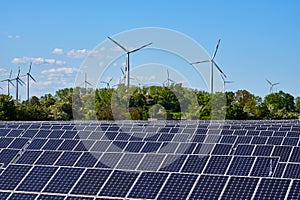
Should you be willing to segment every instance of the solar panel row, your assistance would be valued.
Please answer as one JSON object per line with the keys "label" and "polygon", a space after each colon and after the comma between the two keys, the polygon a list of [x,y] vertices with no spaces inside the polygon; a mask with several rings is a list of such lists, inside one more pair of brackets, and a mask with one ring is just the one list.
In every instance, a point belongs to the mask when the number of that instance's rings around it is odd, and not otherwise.
{"label": "solar panel row", "polygon": [[300,163],[300,147],[299,143],[300,133],[300,123],[296,119],[286,121],[183,121],[133,122],[129,121],[109,122],[0,122],[0,163],[2,163],[0,171],[0,199],[122,199],[126,198],[149,199],[277,199],[299,199]]}

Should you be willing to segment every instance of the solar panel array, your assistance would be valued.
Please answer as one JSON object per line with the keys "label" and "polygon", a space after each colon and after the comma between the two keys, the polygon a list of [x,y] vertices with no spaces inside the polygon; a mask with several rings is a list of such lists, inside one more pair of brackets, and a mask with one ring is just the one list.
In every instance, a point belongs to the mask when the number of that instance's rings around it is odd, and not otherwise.
{"label": "solar panel array", "polygon": [[139,121],[123,121],[57,122],[0,122],[0,199],[43,199],[47,200],[104,199],[249,199],[300,199],[300,147],[299,143],[300,123],[297,119],[284,121],[159,121],[155,122]]}

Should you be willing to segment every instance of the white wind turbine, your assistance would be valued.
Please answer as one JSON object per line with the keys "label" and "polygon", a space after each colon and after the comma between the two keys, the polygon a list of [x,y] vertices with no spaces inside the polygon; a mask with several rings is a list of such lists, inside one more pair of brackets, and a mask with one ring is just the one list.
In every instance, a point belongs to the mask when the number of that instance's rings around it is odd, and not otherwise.
{"label": "white wind turbine", "polygon": [[26,85],[24,81],[20,78],[20,66],[18,69],[18,73],[16,78],[11,80],[16,80],[16,100],[19,101],[19,96],[17,95],[19,95],[18,91],[19,93],[18,88],[18,84],[22,85],[20,86]]}
{"label": "white wind turbine", "polygon": [[220,41],[220,39],[219,39],[217,44],[213,55],[211,59],[207,60],[199,61],[191,63],[192,65],[194,64],[198,64],[208,62],[210,62],[211,66],[210,64],[210,86],[211,94],[213,94],[213,67],[216,66],[216,67],[221,74],[226,78],[227,78],[223,71],[221,69],[216,63],[214,60],[215,57],[218,50],[219,45]]}
{"label": "white wind turbine", "polygon": [[91,83],[87,81],[87,73],[85,73],[85,77],[84,82],[83,82],[79,85],[84,85],[85,89],[87,88],[87,85],[93,86],[93,84],[91,84]]}
{"label": "white wind turbine", "polygon": [[3,82],[7,81],[7,87],[8,97],[10,94],[10,84],[15,87],[15,86],[12,81],[14,79],[11,79],[12,74],[12,70],[11,69],[9,76],[9,78],[2,80],[0,82]]}
{"label": "white wind turbine", "polygon": [[223,90],[225,93],[226,85],[226,84],[233,83],[235,82],[233,81],[227,81],[222,75],[221,77],[223,81]]}
{"label": "white wind turbine", "polygon": [[31,72],[32,62],[31,62],[29,67],[29,71],[24,75],[20,76],[22,77],[27,76],[27,100],[29,103],[29,98],[30,84],[30,79],[32,79],[35,83],[36,81],[30,73]]}
{"label": "white wind turbine", "polygon": [[175,81],[171,79],[170,78],[170,77],[168,69],[167,70],[167,78],[163,83],[164,86],[166,82],[167,84],[167,88],[170,84],[170,82],[175,83]]}
{"label": "white wind turbine", "polygon": [[113,77],[112,77],[108,80],[110,81],[100,81],[100,83],[105,83],[106,84],[106,88],[110,88],[110,84],[113,79]]}
{"label": "white wind turbine", "polygon": [[269,83],[270,87],[270,93],[273,93],[273,88],[274,86],[279,84],[281,82],[273,83],[267,79],[265,80]]}
{"label": "white wind turbine", "polygon": [[152,44],[152,42],[149,43],[142,46],[138,48],[136,48],[132,50],[130,50],[126,48],[111,38],[109,36],[108,39],[109,39],[113,42],[123,50],[125,51],[127,55],[126,62],[126,66],[125,70],[126,74],[126,79],[127,85],[129,88],[130,84],[130,54],[134,52],[138,51]]}

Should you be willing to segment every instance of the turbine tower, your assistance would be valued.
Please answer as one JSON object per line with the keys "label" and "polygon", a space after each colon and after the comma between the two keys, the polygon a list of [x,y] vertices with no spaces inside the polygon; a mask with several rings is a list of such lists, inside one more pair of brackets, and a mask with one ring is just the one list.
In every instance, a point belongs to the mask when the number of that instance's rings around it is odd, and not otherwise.
{"label": "turbine tower", "polygon": [[214,60],[215,57],[217,53],[220,41],[220,39],[219,39],[214,52],[212,57],[210,58],[212,59],[207,60],[199,61],[191,63],[192,65],[194,64],[198,64],[208,62],[211,64],[210,67],[210,85],[211,95],[212,95],[214,90],[213,89],[213,67],[216,66],[216,67],[221,74],[226,78],[227,78],[223,71],[221,69],[216,63]]}
{"label": "turbine tower", "polygon": [[18,96],[19,98],[18,93],[18,84],[23,85],[21,86],[25,85],[25,82],[21,80],[20,75],[20,66],[18,69],[18,73],[16,78],[11,80],[16,80],[16,99],[19,103],[19,99]]}
{"label": "turbine tower", "polygon": [[28,76],[27,77],[27,101],[29,104],[30,92],[29,94],[30,90],[30,79],[32,79],[35,83],[36,81],[30,73],[31,72],[32,62],[31,62],[29,67],[29,71],[24,75],[20,77]]}
{"label": "turbine tower", "polygon": [[221,77],[223,81],[223,90],[225,93],[226,85],[226,84],[231,83],[233,83],[233,81],[227,81],[222,75]]}
{"label": "turbine tower", "polygon": [[10,84],[15,87],[15,86],[12,81],[14,79],[11,79],[12,74],[12,70],[11,69],[10,74],[8,79],[1,80],[0,82],[3,82],[7,81],[7,87],[8,97],[10,94]]}
{"label": "turbine tower", "polygon": [[130,85],[130,54],[134,52],[138,51],[152,44],[152,42],[149,43],[142,46],[138,48],[136,48],[132,50],[130,50],[126,48],[111,38],[109,36],[108,39],[109,39],[123,50],[125,51],[127,55],[126,62],[126,66],[125,70],[126,74],[126,80],[128,88]]}
{"label": "turbine tower", "polygon": [[273,83],[267,79],[266,80],[270,85],[270,93],[273,93],[273,88],[274,86],[279,84],[281,82]]}
{"label": "turbine tower", "polygon": [[83,85],[83,83],[86,90],[87,86],[88,85],[93,86],[93,84],[91,84],[91,83],[87,81],[87,73],[85,73],[85,77],[84,82],[83,82],[79,85]]}

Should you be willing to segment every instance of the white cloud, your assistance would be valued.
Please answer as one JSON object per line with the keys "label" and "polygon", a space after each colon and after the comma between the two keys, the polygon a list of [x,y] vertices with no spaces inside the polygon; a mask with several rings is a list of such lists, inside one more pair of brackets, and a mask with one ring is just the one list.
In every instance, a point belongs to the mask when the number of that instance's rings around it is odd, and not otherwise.
{"label": "white cloud", "polygon": [[7,35],[7,38],[10,39],[19,39],[21,37],[18,35]]}
{"label": "white cloud", "polygon": [[72,58],[83,58],[87,56],[91,51],[86,49],[82,49],[74,50],[76,49],[72,49],[66,53],[66,56]]}
{"label": "white cloud", "polygon": [[66,61],[57,60],[53,59],[49,59],[40,57],[34,58],[26,57],[22,57],[24,58],[14,58],[12,61],[12,63],[17,64],[24,64],[32,62],[33,64],[44,65],[65,65],[66,63]]}
{"label": "white cloud", "polygon": [[74,68],[66,67],[62,67],[64,68],[54,68],[47,70],[45,70],[41,71],[41,74],[47,74],[49,76],[53,76],[58,75],[56,76],[61,76],[62,73],[67,74],[71,74],[78,71],[78,69]]}
{"label": "white cloud", "polygon": [[52,54],[61,55],[64,53],[63,49],[59,48],[54,48],[54,51],[53,49]]}

